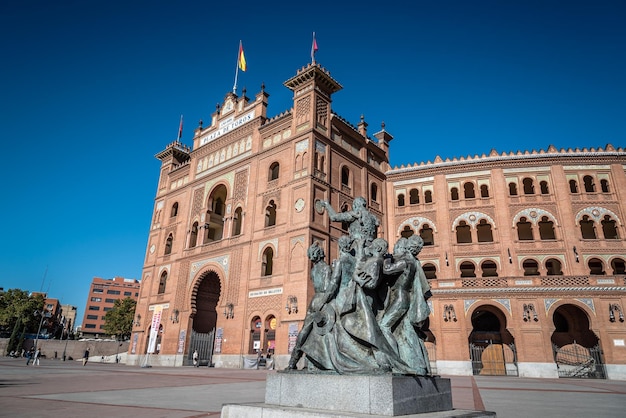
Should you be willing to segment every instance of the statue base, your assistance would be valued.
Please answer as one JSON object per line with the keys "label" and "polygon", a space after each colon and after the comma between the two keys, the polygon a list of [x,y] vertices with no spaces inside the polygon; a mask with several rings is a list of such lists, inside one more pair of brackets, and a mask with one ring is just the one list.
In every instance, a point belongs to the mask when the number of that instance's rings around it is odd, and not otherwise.
{"label": "statue base", "polygon": [[265,418],[318,417],[380,417],[397,416],[442,417],[496,417],[494,412],[453,410],[450,379],[437,377],[409,376],[398,376],[389,374],[373,375],[351,375],[315,374],[299,371],[267,374],[265,404],[224,405],[222,409],[222,417],[226,418],[261,417]]}

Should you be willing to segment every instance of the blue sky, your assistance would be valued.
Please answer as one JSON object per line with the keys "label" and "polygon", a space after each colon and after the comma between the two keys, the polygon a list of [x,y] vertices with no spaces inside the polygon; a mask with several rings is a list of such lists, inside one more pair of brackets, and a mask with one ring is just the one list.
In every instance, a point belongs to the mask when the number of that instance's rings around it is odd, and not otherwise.
{"label": "blue sky", "polygon": [[184,115],[183,142],[191,146],[192,134],[200,119],[208,122],[215,107],[233,87],[238,44],[242,39],[249,70],[240,74],[238,86],[253,98],[264,82],[269,96],[270,117],[292,107],[291,92],[281,84],[310,61],[311,35],[315,30],[319,48],[316,58],[345,88],[333,96],[333,110],[356,126],[362,113],[372,134],[378,131],[382,120],[393,137],[390,162],[395,165],[487,153],[492,149],[507,151],[576,147],[626,146],[626,1],[444,1],[391,1],[345,5],[340,2],[256,2],[69,0],[50,1],[6,0],[0,4],[0,45],[3,59],[0,68],[0,138],[3,148],[3,195],[0,213],[4,233],[0,246],[0,287],[48,291],[50,296],[77,306],[82,320],[89,285],[93,277],[140,278],[160,164],[153,156],[176,138],[180,115]]}

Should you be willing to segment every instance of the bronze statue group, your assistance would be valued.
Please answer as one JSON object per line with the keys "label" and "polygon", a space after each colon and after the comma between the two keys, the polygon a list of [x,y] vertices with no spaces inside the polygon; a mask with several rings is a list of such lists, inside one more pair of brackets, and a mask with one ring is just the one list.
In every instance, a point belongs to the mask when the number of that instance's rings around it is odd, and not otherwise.
{"label": "bronze statue group", "polygon": [[424,342],[425,336],[422,329],[430,311],[426,301],[430,295],[430,288],[417,256],[423,247],[423,240],[417,235],[399,239],[394,246],[393,253],[389,256],[387,240],[376,238],[379,219],[367,210],[365,198],[356,197],[351,211],[336,213],[328,202],[317,202],[318,209],[326,209],[331,221],[347,222],[349,235],[340,237],[338,241],[339,256],[330,267],[325,261],[324,250],[315,242],[308,248],[308,256],[312,263],[311,277],[315,293],[309,305],[303,326],[299,334],[287,370],[295,370],[302,356],[306,355],[309,370],[316,372],[328,371],[343,374],[392,373],[410,375],[430,375],[429,361]]}

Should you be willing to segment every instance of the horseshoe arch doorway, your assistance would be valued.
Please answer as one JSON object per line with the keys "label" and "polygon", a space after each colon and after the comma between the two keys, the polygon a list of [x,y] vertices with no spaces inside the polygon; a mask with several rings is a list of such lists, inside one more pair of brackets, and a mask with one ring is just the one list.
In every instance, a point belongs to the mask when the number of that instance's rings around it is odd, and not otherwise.
{"label": "horseshoe arch doorway", "polygon": [[220,276],[212,270],[202,274],[200,278],[197,286],[192,293],[191,306],[195,307],[192,322],[189,349],[185,358],[184,365],[193,365],[193,354],[197,349],[199,356],[199,362],[201,366],[210,366],[212,363],[212,359],[216,325],[217,323],[217,306],[221,293],[221,285]]}

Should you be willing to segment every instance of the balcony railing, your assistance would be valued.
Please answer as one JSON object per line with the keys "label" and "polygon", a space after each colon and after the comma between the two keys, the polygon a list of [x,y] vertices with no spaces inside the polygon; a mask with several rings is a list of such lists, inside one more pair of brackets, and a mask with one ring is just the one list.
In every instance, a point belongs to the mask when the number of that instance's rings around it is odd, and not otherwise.
{"label": "balcony railing", "polygon": [[509,277],[480,277],[474,278],[470,277],[462,278],[439,278],[430,281],[431,287],[435,290],[440,289],[505,288],[593,288],[601,287],[605,288],[626,286],[626,275],[616,275],[608,276],[604,275],[560,276],[555,275],[553,276],[531,276]]}

